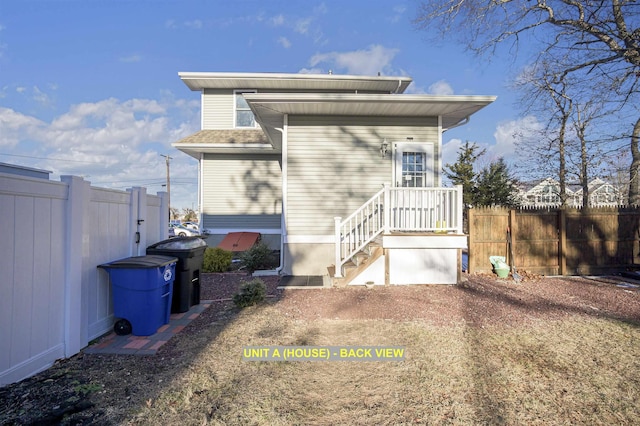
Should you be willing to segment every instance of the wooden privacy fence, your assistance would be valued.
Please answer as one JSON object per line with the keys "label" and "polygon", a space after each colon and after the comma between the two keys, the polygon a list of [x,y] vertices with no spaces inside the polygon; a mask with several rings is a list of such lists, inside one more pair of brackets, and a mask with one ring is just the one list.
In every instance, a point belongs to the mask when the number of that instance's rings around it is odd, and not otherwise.
{"label": "wooden privacy fence", "polygon": [[[626,207],[547,209],[472,208],[468,212],[469,236],[469,272],[491,272],[490,256],[505,256],[510,266],[515,261],[516,269],[546,275],[572,275],[595,274],[627,269],[640,265],[640,206]],[[508,226],[512,231],[513,259],[508,254],[507,233]]]}

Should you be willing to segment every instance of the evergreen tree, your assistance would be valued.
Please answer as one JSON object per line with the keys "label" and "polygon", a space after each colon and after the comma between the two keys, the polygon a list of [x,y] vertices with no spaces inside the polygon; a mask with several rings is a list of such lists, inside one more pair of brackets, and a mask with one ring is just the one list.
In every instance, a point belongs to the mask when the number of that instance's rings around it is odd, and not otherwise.
{"label": "evergreen tree", "polygon": [[517,181],[511,174],[503,158],[499,158],[498,160],[493,162],[482,170],[478,175],[476,185],[476,190],[475,205],[482,206],[490,206],[495,205],[507,207],[515,207],[519,205],[517,194]]}
{"label": "evergreen tree", "polygon": [[456,163],[452,164],[446,164],[443,170],[444,175],[450,180],[453,185],[462,185],[463,189],[463,202],[465,206],[472,206],[476,204],[476,197],[477,191],[476,184],[477,174],[474,170],[474,164],[478,158],[485,154],[486,149],[480,150],[476,143],[467,141],[459,149]]}

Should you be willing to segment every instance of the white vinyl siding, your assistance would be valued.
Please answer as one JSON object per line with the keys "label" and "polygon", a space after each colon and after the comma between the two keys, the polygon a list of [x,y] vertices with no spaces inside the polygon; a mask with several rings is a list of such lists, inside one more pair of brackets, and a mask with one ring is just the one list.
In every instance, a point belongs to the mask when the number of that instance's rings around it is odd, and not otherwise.
{"label": "white vinyl siding", "polygon": [[[205,89],[202,98],[202,130],[210,130],[233,129],[235,125],[235,99],[234,90],[230,89]],[[245,92],[256,92],[249,90],[245,90]],[[261,93],[266,92],[261,89]]]}
{"label": "white vinyl siding", "polygon": [[216,155],[206,155],[203,164],[203,215],[205,228],[232,229],[253,229],[280,228],[281,224],[282,200],[282,183],[280,160],[280,155],[261,155],[220,154]]}
{"label": "white vinyl siding", "polygon": [[387,142],[407,141],[410,137],[415,142],[430,142],[434,144],[434,170],[439,156],[437,118],[429,120],[414,118],[360,117],[332,117],[290,116],[288,130],[288,178],[287,182],[288,200],[287,235],[334,235],[334,216],[347,217],[383,187],[383,183],[392,183],[392,156],[389,152],[385,158],[381,158],[380,145],[386,137]]}
{"label": "white vinyl siding", "polygon": [[232,90],[205,89],[202,98],[202,130],[231,129],[234,124],[234,96]]}

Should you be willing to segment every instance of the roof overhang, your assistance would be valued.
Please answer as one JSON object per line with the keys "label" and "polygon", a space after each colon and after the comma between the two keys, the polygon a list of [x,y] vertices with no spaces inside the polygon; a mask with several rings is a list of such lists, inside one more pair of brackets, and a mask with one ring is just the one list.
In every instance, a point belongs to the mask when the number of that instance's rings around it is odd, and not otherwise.
{"label": "roof overhang", "polygon": [[215,144],[215,145],[204,143],[181,144],[173,143],[172,146],[196,159],[200,159],[201,154],[236,154],[240,153],[247,154],[279,154],[280,152],[271,145],[255,144]]}
{"label": "roof overhang", "polygon": [[282,128],[284,115],[363,116],[398,117],[441,117],[443,132],[466,121],[472,115],[496,100],[496,96],[458,96],[412,95],[340,94],[308,93],[245,93],[244,96],[254,113],[255,117],[271,140],[272,144],[277,147],[281,146],[281,132],[276,129]]}
{"label": "roof overhang", "polygon": [[198,91],[205,89],[240,89],[281,90],[324,91],[360,93],[364,92],[397,93],[403,93],[413,80],[409,77],[395,76],[362,76],[350,75],[287,73],[227,73],[205,72],[179,72],[178,75],[191,90]]}
{"label": "roof overhang", "polygon": [[227,130],[213,129],[199,131],[180,140],[172,144],[172,146],[185,153],[199,160],[201,153],[232,154],[236,154],[240,152],[248,154],[280,154],[270,142],[262,130],[257,128],[240,130],[236,129]]}

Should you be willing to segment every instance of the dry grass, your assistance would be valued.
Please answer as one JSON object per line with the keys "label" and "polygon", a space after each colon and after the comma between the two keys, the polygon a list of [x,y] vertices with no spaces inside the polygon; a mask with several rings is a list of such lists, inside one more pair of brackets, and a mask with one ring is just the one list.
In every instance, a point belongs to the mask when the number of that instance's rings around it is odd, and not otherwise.
{"label": "dry grass", "polygon": [[[602,318],[577,316],[561,321],[538,321],[521,326],[469,327],[462,323],[451,327],[430,325],[423,321],[401,322],[378,320],[295,320],[283,315],[272,303],[246,309],[236,316],[201,329],[193,344],[199,348],[197,356],[126,422],[132,424],[304,425],[367,424],[635,424],[640,416],[640,328],[623,322]],[[406,347],[406,359],[402,362],[248,362],[240,359],[245,345],[400,345]]]}

